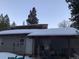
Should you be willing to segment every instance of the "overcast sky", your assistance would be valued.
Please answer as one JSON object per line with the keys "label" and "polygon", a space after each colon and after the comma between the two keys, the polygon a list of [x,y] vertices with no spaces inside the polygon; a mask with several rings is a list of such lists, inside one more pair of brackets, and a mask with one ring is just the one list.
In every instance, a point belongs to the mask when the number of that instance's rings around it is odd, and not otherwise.
{"label": "overcast sky", "polygon": [[69,16],[70,18],[70,13],[66,2],[64,1],[66,0],[0,0],[0,14],[2,13],[5,14],[3,15],[8,14],[10,19],[11,24],[14,20],[15,21],[17,25],[22,25],[23,21],[25,21],[25,23],[30,10],[34,7],[36,7],[37,12],[37,16],[39,20],[39,23],[45,24],[44,23],[49,25],[49,28],[54,28],[58,27],[58,23],[62,21],[63,20],[68,20]]}
{"label": "overcast sky", "polygon": [[[70,16],[70,14],[67,3],[66,4],[65,0],[0,0],[0,15],[1,13],[5,14],[3,15],[8,14],[8,15],[10,19],[11,24],[14,20],[15,21],[17,25],[22,25],[23,21],[26,21],[28,15],[30,10],[34,7],[36,7],[37,12],[37,16],[39,20],[39,23],[46,24],[50,25],[49,26],[49,28],[57,28],[58,27],[58,23],[59,23],[64,20],[68,20],[68,19]],[[2,53],[4,54],[0,54],[0,59],[6,59],[8,55],[9,57],[10,55],[11,54],[6,54]]]}

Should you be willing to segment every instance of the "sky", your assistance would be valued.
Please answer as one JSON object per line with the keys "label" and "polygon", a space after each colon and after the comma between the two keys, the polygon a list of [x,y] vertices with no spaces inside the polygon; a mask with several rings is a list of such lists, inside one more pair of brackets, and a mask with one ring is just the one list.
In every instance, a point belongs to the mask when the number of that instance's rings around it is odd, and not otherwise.
{"label": "sky", "polygon": [[8,14],[9,18],[10,18],[10,22],[12,25],[12,22],[16,21],[14,22],[18,25],[22,25],[24,21],[25,23],[26,21],[26,20],[28,17],[29,11],[34,7],[36,7],[37,12],[37,16],[39,20],[39,23],[42,24],[48,24],[49,26],[49,28],[57,28],[59,23],[63,21],[64,20],[68,20],[68,19],[70,16],[70,11],[69,11],[67,3],[66,4],[65,0],[0,0],[0,14],[3,13],[3,15]]}
{"label": "sky", "polygon": [[[69,11],[67,3],[66,4],[65,0],[0,0],[0,14],[3,13],[3,15],[9,14],[8,15],[10,19],[10,23],[13,24],[11,23],[15,21],[17,25],[23,25],[21,24],[25,21],[26,23],[26,18],[27,20],[29,12],[34,6],[36,8],[37,12],[37,16],[39,20],[39,23],[42,24],[48,24],[48,27],[51,28],[57,28],[59,23],[63,21],[64,20],[69,20],[70,15],[70,11]],[[9,54],[5,53],[7,54],[4,53],[0,53],[0,59],[7,59],[7,56],[12,56],[14,55],[7,53]]]}

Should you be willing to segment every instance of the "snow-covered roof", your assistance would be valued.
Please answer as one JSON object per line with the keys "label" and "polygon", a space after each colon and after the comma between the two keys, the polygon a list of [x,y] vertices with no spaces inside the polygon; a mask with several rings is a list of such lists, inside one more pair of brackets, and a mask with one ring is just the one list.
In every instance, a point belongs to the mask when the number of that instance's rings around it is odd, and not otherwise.
{"label": "snow-covered roof", "polygon": [[0,35],[10,35],[13,34],[11,35],[18,34],[26,34],[31,33],[37,31],[36,29],[15,29],[11,30],[8,30],[0,31]]}
{"label": "snow-covered roof", "polygon": [[68,36],[71,35],[69,36],[74,35],[79,35],[79,31],[77,29],[73,28],[56,28],[54,29],[47,29],[40,31],[37,32],[37,31],[29,34],[28,36],[66,36],[64,35]]}
{"label": "snow-covered roof", "polygon": [[70,35],[79,35],[79,31],[77,29],[71,28],[56,28],[54,29],[20,29],[8,30],[0,31],[0,35],[9,35],[13,34],[11,35],[22,34],[28,34],[28,36],[57,36]]}

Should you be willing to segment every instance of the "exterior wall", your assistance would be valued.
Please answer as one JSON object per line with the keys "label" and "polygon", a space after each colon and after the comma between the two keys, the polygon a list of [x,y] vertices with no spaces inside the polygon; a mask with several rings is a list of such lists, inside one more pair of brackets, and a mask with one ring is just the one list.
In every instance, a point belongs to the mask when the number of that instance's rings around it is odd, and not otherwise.
{"label": "exterior wall", "polygon": [[31,24],[31,25],[19,26],[12,27],[9,29],[47,29],[48,28],[48,24]]}
{"label": "exterior wall", "polygon": [[79,55],[79,38],[74,39],[72,38],[70,42],[70,48],[72,48],[74,53]]}
{"label": "exterior wall", "polygon": [[[31,44],[30,46],[30,41],[28,40],[27,39],[25,36],[4,36],[0,37],[0,52],[9,52],[21,55],[28,55],[33,53],[29,50],[32,50],[30,48],[32,44]],[[32,40],[31,42],[32,43]],[[30,53],[29,54],[29,52],[30,52]]]}
{"label": "exterior wall", "polygon": [[44,37],[46,38],[42,38],[38,39],[41,40],[46,46],[46,44],[51,45],[52,45],[53,48],[68,48],[68,39],[70,38],[64,37]]}
{"label": "exterior wall", "polygon": [[73,39],[73,37],[70,41],[71,48],[79,48],[79,38]]}
{"label": "exterior wall", "polygon": [[[34,54],[33,52],[35,58],[33,59],[70,59],[68,58],[76,59],[74,58],[79,59],[79,37],[75,36],[68,36],[62,37],[64,36],[60,37],[54,36],[56,37],[33,37],[34,39],[35,44],[34,47],[34,51],[33,49]],[[52,52],[53,52],[53,53],[52,54]],[[54,53],[55,53],[55,54],[54,55]]]}
{"label": "exterior wall", "polygon": [[[54,59],[52,58],[59,59],[65,58],[68,59],[69,57],[69,52],[70,54],[69,49],[69,41],[67,41],[71,38],[65,37],[37,37],[39,38],[33,38],[35,39],[35,43],[34,47],[35,45],[34,50],[34,56],[35,58],[33,59]],[[63,54],[63,58],[62,56]]]}

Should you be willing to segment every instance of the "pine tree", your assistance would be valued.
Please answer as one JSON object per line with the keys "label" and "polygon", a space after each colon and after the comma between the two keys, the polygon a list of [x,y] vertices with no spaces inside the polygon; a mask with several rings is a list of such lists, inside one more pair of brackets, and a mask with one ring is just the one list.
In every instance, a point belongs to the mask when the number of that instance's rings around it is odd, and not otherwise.
{"label": "pine tree", "polygon": [[8,15],[3,16],[3,14],[1,14],[0,17],[0,30],[8,29],[10,26],[9,18]]}
{"label": "pine tree", "polygon": [[23,26],[25,26],[25,21],[23,21]]}
{"label": "pine tree", "polygon": [[28,25],[31,24],[38,24],[38,18],[35,16],[37,16],[35,7],[33,7],[32,12],[30,9],[30,14],[28,15],[28,19],[26,20]]}
{"label": "pine tree", "polygon": [[11,26],[11,27],[15,27],[16,25],[16,23],[14,21]]}
{"label": "pine tree", "polygon": [[0,17],[0,22],[1,24],[2,20],[4,20],[3,14],[1,14]]}
{"label": "pine tree", "polygon": [[4,21],[5,19],[4,23],[5,23],[7,27],[10,27],[10,21],[8,16],[7,13],[4,17]]}
{"label": "pine tree", "polygon": [[70,20],[72,21],[71,27],[73,27],[79,29],[79,0],[66,0],[66,2],[67,2],[69,6],[68,6],[71,12],[71,16]]}

